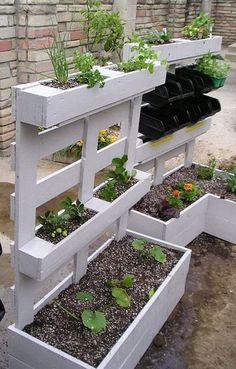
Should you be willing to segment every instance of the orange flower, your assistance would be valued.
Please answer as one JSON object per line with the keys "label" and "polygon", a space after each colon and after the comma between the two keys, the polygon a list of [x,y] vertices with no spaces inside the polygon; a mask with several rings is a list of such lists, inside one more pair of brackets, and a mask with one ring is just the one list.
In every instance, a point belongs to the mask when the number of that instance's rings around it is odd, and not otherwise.
{"label": "orange flower", "polygon": [[179,190],[173,190],[171,194],[175,197],[179,197],[181,193]]}
{"label": "orange flower", "polygon": [[184,189],[185,191],[189,191],[192,190],[193,186],[193,184],[191,183],[185,183],[184,185]]}

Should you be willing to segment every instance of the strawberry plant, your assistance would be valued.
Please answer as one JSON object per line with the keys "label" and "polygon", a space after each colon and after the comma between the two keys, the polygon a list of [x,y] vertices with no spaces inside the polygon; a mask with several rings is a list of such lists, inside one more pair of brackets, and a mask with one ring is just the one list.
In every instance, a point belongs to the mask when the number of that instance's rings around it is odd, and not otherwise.
{"label": "strawberry plant", "polygon": [[75,203],[74,203],[70,197],[66,197],[60,204],[63,209],[64,207],[64,217],[65,215],[67,219],[74,220],[78,221],[80,225],[81,224],[84,223],[84,218],[85,212],[84,205],[77,199]]}
{"label": "strawberry plant", "polygon": [[162,249],[159,245],[152,246],[149,250],[149,248],[147,248],[148,243],[146,240],[140,239],[134,239],[132,243],[132,247],[142,255],[140,256],[144,256],[153,258],[156,262],[165,263],[166,261],[166,256]]}
{"label": "strawberry plant", "polygon": [[45,231],[50,234],[52,238],[55,238],[58,233],[64,237],[66,237],[68,232],[66,224],[66,220],[69,219],[63,214],[59,214],[55,213],[52,211],[47,211],[44,216],[39,216],[38,219]]}

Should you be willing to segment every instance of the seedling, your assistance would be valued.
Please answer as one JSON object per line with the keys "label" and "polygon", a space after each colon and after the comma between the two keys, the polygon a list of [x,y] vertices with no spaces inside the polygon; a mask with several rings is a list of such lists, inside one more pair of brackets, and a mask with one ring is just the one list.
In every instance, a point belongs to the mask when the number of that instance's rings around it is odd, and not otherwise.
{"label": "seedling", "polygon": [[149,249],[147,247],[148,242],[142,239],[134,239],[132,243],[132,247],[142,255],[140,256],[152,257],[156,262],[165,263],[166,261],[166,256],[162,249],[159,245],[156,245]]}
{"label": "seedling", "polygon": [[101,74],[99,70],[95,68],[95,65],[96,61],[93,55],[87,53],[85,54],[80,53],[76,50],[74,53],[74,63],[75,67],[78,71],[78,73],[75,78],[78,83],[81,84],[87,84],[87,87],[90,88],[94,87],[97,83],[101,89],[105,84],[104,79],[105,79]]}
{"label": "seedling", "polygon": [[94,311],[87,309],[86,309],[82,311],[81,316],[82,322],[84,326],[92,331],[92,333],[96,334],[100,332],[106,328],[107,321],[104,313],[99,311]]}
{"label": "seedling", "polygon": [[227,190],[232,193],[236,194],[236,166],[233,166],[230,170],[230,174],[227,175]]}
{"label": "seedling", "polygon": [[170,31],[166,28],[163,28],[162,31],[159,32],[155,30],[148,31],[144,34],[143,38],[145,42],[151,45],[157,45],[170,42],[171,40],[172,35]]}
{"label": "seedling", "polygon": [[117,198],[117,194],[115,190],[115,186],[116,182],[113,180],[108,180],[103,188],[100,192],[100,197],[104,200],[110,202],[116,199]]}
{"label": "seedling", "polygon": [[200,179],[207,180],[211,180],[213,177],[215,172],[216,164],[216,159],[214,158],[210,158],[208,162],[208,165],[204,167],[203,166],[199,166],[197,169],[197,174]]}
{"label": "seedling", "polygon": [[204,56],[200,59],[199,59],[195,68],[200,72],[209,76],[213,78],[222,79],[226,78],[229,72],[230,68],[230,64],[227,60],[223,58],[219,59],[219,58],[210,52]]}
{"label": "seedling", "polygon": [[154,287],[150,289],[148,293],[149,300],[150,299],[151,299],[155,293],[155,288]]}
{"label": "seedling", "polygon": [[124,155],[120,158],[113,158],[112,163],[114,167],[114,169],[110,171],[109,170],[108,177],[109,179],[113,179],[116,183],[127,184],[133,179],[137,172],[136,170],[128,171],[126,170],[124,166],[127,161],[128,161],[128,156],[126,155]]}
{"label": "seedling", "polygon": [[70,197],[66,197],[60,204],[65,210],[64,215],[65,216],[69,219],[78,221],[80,225],[81,224],[84,223],[84,218],[85,212],[84,205],[78,200],[77,199],[75,203],[73,203],[71,198]]}
{"label": "seedling", "polygon": [[203,12],[201,12],[191,23],[183,28],[182,32],[184,36],[190,39],[200,39],[205,38],[210,36],[212,30],[213,20],[207,13]]}
{"label": "seedling", "polygon": [[66,238],[67,234],[67,229],[66,222],[67,218],[62,214],[58,214],[53,212],[54,211],[47,211],[44,216],[39,216],[38,219],[42,226],[45,231],[50,234],[52,238],[55,238],[57,234],[59,234]]}
{"label": "seedling", "polygon": [[113,287],[115,288],[112,288],[112,295],[115,299],[117,304],[122,307],[126,308],[130,306],[131,302],[131,300],[128,294],[125,289],[117,287]]}
{"label": "seedling", "polygon": [[58,34],[54,34],[53,37],[53,42],[51,46],[47,49],[47,53],[49,57],[52,64],[55,76],[55,80],[59,83],[63,85],[64,84],[68,81],[69,69],[66,57],[65,45],[66,39],[65,41],[66,35],[63,37],[60,33]]}
{"label": "seedling", "polygon": [[128,288],[132,287],[134,280],[134,276],[131,274],[127,274],[129,273],[125,274],[123,278],[121,279],[115,278],[107,281],[106,284],[109,287],[117,287],[122,286],[126,288]]}
{"label": "seedling", "polygon": [[84,291],[78,291],[76,294],[76,299],[79,301],[91,301],[93,300],[93,296],[90,292]]}

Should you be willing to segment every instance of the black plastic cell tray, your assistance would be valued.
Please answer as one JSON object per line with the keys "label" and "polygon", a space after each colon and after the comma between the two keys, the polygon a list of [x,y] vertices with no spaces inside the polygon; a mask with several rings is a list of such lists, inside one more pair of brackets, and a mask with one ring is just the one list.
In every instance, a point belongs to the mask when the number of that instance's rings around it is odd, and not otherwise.
{"label": "black plastic cell tray", "polygon": [[194,71],[192,68],[188,67],[184,67],[182,68],[177,68],[176,71],[176,75],[181,77],[186,78],[191,80],[194,86],[195,95],[196,94],[201,94],[210,92],[212,89],[211,84],[208,78],[204,78]]}

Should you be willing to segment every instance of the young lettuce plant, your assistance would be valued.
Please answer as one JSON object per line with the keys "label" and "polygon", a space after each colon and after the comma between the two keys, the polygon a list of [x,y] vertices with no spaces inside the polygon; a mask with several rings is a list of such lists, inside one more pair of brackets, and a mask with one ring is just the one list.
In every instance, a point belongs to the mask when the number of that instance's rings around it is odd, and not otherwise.
{"label": "young lettuce plant", "polygon": [[142,239],[134,239],[132,243],[132,247],[135,248],[133,249],[139,252],[141,256],[150,257],[152,257],[156,262],[165,263],[166,261],[166,255],[163,251],[161,247],[158,245],[152,246],[149,250],[147,247],[148,242]]}
{"label": "young lettuce plant", "polygon": [[95,68],[95,65],[96,61],[92,54],[87,53],[85,54],[80,53],[76,50],[74,53],[74,63],[75,67],[78,71],[78,73],[75,78],[78,83],[81,84],[87,84],[87,88],[91,88],[98,84],[100,88],[104,87],[105,83],[104,78],[98,69]]}

